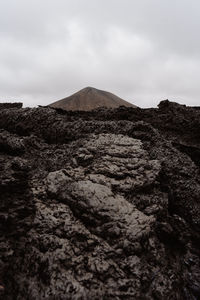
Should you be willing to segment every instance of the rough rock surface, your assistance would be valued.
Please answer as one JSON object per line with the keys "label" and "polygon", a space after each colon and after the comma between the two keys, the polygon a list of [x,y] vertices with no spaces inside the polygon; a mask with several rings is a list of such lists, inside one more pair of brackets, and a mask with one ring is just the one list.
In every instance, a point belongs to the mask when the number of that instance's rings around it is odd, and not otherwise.
{"label": "rough rock surface", "polygon": [[4,109],[17,108],[22,108],[23,104],[24,103],[18,102],[14,102],[16,103],[0,103],[0,109]]}
{"label": "rough rock surface", "polygon": [[200,298],[200,229],[200,110],[165,101],[160,103],[159,109],[134,109],[122,107],[114,110],[102,109],[91,112],[66,112],[49,108],[16,108],[0,110],[0,298],[7,300],[40,299],[189,299],[196,300]]}

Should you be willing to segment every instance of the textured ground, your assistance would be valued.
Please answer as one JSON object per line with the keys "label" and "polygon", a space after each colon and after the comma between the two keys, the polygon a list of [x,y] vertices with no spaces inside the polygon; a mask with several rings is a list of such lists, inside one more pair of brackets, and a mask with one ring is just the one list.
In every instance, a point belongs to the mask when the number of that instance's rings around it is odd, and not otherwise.
{"label": "textured ground", "polygon": [[66,112],[49,108],[23,108],[0,109],[0,297],[5,300],[76,299],[189,299],[196,300],[200,298],[200,230],[200,109],[187,107],[165,101],[160,104],[159,109],[144,110],[137,108],[102,109],[92,112]]}

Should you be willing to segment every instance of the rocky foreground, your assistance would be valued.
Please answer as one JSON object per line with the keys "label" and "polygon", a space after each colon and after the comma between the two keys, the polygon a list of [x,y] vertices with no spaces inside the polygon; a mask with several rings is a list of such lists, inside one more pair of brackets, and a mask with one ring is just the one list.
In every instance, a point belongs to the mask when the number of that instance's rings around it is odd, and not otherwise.
{"label": "rocky foreground", "polygon": [[47,107],[33,108],[0,108],[0,294],[1,299],[33,300],[48,299],[72,299],[76,300],[101,299],[200,299],[200,116],[200,108],[191,108],[166,101],[162,101],[157,109],[121,108],[115,109],[101,109],[90,112],[67,112]]}

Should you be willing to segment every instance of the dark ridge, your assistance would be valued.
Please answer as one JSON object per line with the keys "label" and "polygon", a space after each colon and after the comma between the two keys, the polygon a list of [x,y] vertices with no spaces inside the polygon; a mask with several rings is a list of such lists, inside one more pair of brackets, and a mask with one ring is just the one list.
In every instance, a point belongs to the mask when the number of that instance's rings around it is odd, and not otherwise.
{"label": "dark ridge", "polygon": [[22,108],[23,104],[24,103],[18,102],[14,102],[16,103],[0,103],[0,109],[4,109],[17,108]]}

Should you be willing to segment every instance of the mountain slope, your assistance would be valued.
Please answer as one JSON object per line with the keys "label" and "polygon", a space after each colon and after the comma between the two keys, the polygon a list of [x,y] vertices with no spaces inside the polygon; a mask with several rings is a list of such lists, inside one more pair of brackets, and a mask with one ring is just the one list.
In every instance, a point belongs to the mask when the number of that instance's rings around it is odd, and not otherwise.
{"label": "mountain slope", "polygon": [[55,102],[49,105],[50,106],[56,108],[62,108],[62,109],[75,111],[76,110],[89,111],[100,107],[115,108],[119,107],[120,106],[133,107],[137,107],[136,106],[128,102],[109,92],[108,92],[90,87],[87,87],[83,89],[72,95],[61,100]]}

